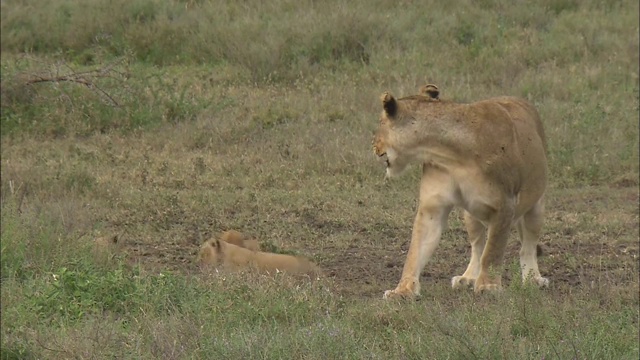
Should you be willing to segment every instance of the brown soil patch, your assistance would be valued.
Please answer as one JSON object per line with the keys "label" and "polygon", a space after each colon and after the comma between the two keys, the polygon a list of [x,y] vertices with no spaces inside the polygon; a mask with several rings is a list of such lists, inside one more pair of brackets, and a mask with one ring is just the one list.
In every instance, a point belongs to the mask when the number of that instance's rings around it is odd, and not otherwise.
{"label": "brown soil patch", "polygon": [[[556,198],[550,198],[547,202],[546,226],[542,241],[544,255],[539,259],[541,272],[552,281],[552,286],[592,286],[605,282],[621,284],[637,282],[639,265],[638,220],[638,194],[635,188],[608,189],[606,193],[587,189],[564,192],[555,189]],[[391,229],[377,233],[378,241],[373,245],[369,242],[373,234],[364,229],[355,229],[338,221],[319,220],[307,211],[302,210],[298,220],[319,231],[320,237],[323,233],[348,232],[353,233],[353,243],[345,247],[339,246],[306,247],[301,243],[295,245],[305,253],[313,257],[332,280],[338,291],[346,296],[379,297],[384,290],[393,288],[399,280],[408,246],[410,229]],[[190,272],[198,270],[193,261],[198,249],[198,243],[191,235],[187,240],[161,242],[142,239],[126,242],[127,252],[131,262],[139,263],[150,271],[179,271]],[[470,250],[463,227],[459,225],[446,232],[433,258],[422,272],[422,285],[449,286],[451,277],[463,273],[468,261]],[[511,237],[505,258],[504,283],[509,284],[517,267],[519,246],[515,230]],[[408,238],[398,246],[389,241],[397,232]]]}

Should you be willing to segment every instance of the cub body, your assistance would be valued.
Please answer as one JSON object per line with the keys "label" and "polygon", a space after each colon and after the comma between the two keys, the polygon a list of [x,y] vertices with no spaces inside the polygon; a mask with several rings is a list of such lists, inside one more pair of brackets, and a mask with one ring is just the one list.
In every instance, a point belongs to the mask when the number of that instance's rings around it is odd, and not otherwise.
{"label": "cub body", "polygon": [[292,274],[301,274],[316,275],[320,274],[320,269],[312,262],[304,257],[281,254],[254,251],[217,239],[211,239],[203,244],[198,255],[198,262],[202,265],[211,265],[233,271],[252,270],[270,273],[284,272]]}
{"label": "cub body", "polygon": [[229,230],[222,233],[220,237],[221,240],[234,245],[248,249],[254,251],[259,251],[260,249],[259,245],[257,240],[248,238],[243,234],[235,230]]}

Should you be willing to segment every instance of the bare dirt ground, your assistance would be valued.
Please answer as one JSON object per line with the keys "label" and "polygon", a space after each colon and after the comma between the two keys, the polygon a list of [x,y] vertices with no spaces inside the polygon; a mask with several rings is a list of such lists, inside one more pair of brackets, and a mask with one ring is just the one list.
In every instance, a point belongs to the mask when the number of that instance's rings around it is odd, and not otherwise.
{"label": "bare dirt ground", "polygon": [[[639,201],[637,185],[619,184],[615,186],[575,189],[553,189],[547,197],[545,228],[541,243],[544,254],[539,260],[542,274],[551,280],[552,287],[596,286],[604,282],[621,285],[638,282],[639,257],[639,222],[638,205]],[[390,228],[374,232],[364,227],[359,229],[347,228],[339,222],[325,221],[307,209],[304,216],[297,216],[296,220],[322,234],[349,231],[354,241],[346,246],[334,246],[310,247],[303,244],[294,244],[315,259],[335,285],[338,292],[346,296],[365,297],[379,297],[384,290],[394,287],[400,276],[408,247],[411,228]],[[187,240],[158,242],[151,239],[135,239],[131,236],[125,244],[130,261],[152,271],[198,271],[192,260],[198,249],[202,235],[196,235],[197,229]],[[461,274],[467,265],[470,249],[466,239],[466,233],[460,221],[460,213],[454,209],[449,222],[455,222],[445,234],[433,258],[422,273],[423,288],[430,286],[448,286],[452,276]],[[517,267],[519,244],[514,230],[505,257],[505,271],[503,280],[506,284],[510,282]]]}

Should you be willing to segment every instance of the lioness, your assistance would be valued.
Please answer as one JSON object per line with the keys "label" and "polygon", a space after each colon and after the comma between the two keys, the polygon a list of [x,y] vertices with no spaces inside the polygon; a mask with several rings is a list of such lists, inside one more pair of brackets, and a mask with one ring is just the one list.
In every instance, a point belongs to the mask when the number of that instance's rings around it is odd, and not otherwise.
{"label": "lioness", "polygon": [[537,246],[543,219],[543,199],[547,183],[546,142],[542,124],[535,108],[526,100],[514,97],[498,97],[467,104],[440,100],[437,85],[427,85],[420,89],[420,94],[397,99],[386,91],[381,97],[383,110],[373,144],[374,153],[386,162],[386,177],[398,176],[412,162],[423,163],[418,210],[414,223],[411,242],[400,281],[396,288],[385,292],[383,298],[420,295],[419,275],[440,241],[442,231],[446,227],[449,213],[455,205],[463,208],[465,223],[472,247],[469,265],[463,274],[452,278],[452,287],[473,285],[476,292],[501,288],[502,261],[511,225],[516,224],[521,242],[520,261],[524,281],[529,279],[539,286],[548,286],[548,280],[540,275],[537,262]]}
{"label": "lioness", "polygon": [[209,240],[202,245],[198,255],[197,262],[201,265],[208,265],[219,266],[229,270],[236,271],[248,269],[255,269],[259,271],[275,273],[280,271],[292,274],[303,274],[316,275],[320,274],[319,268],[313,263],[304,257],[255,251],[250,250],[219,239],[214,238]]}
{"label": "lioness", "polygon": [[224,232],[223,232],[220,238],[221,240],[235,245],[241,247],[254,251],[259,251],[260,249],[257,239],[249,239],[243,234],[237,231],[233,230],[229,230]]}

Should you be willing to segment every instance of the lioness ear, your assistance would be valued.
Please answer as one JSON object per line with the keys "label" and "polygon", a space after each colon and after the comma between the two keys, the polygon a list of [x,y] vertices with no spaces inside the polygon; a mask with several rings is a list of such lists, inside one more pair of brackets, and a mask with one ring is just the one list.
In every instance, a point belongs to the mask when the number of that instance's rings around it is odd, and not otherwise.
{"label": "lioness ear", "polygon": [[428,96],[433,99],[438,99],[439,97],[439,90],[437,86],[433,84],[429,84],[422,86],[420,89],[420,94],[427,96]]}
{"label": "lioness ear", "polygon": [[383,106],[384,110],[389,117],[393,117],[397,114],[398,106],[396,99],[390,94],[390,93],[386,92],[381,95],[381,99]]}

